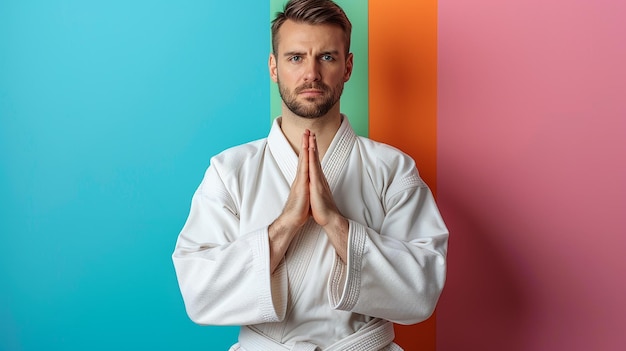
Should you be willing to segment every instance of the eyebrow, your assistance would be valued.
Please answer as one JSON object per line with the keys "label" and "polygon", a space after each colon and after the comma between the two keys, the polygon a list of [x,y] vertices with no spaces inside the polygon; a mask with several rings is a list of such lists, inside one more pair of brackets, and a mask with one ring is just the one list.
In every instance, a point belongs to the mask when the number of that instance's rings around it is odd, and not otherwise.
{"label": "eyebrow", "polygon": [[286,52],[282,55],[286,57],[289,56],[301,56],[307,54],[303,52],[294,51],[290,51],[292,52]]}
{"label": "eyebrow", "polygon": [[337,56],[339,55],[339,51],[337,50],[333,50],[329,51],[326,51],[321,53],[321,55],[331,54],[332,55]]}
{"label": "eyebrow", "polygon": [[[308,54],[305,52],[295,51],[291,51],[290,52],[286,52],[282,55],[285,57],[292,56],[303,56]],[[320,55],[326,55],[328,54],[337,56],[339,55],[339,51],[337,50],[327,50],[329,51],[324,51],[319,54]]]}

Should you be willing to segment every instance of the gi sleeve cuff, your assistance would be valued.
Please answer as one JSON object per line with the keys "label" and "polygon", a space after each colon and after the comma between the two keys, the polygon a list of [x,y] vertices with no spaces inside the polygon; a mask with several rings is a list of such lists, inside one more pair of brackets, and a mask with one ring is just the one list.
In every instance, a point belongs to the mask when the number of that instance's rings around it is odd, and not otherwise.
{"label": "gi sleeve cuff", "polygon": [[261,316],[265,322],[281,322],[285,317],[286,313],[288,288],[286,272],[283,261],[271,274],[270,264],[269,239],[268,228],[266,227],[246,235],[246,239],[252,249],[253,255],[254,269],[259,277],[265,277],[261,280],[263,285],[259,291],[258,298]]}
{"label": "gi sleeve cuff", "polygon": [[328,286],[328,295],[331,308],[346,311],[351,311],[357,303],[359,297],[361,282],[362,259],[366,251],[367,233],[365,227],[349,219],[348,249],[347,254],[347,264],[342,261],[338,255],[335,256],[329,277]]}

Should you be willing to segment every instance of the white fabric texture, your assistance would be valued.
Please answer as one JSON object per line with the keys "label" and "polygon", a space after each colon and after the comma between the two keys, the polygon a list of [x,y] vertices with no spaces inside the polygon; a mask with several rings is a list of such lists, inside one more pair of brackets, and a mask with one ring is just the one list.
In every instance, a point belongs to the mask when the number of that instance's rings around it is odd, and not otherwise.
{"label": "white fabric texture", "polygon": [[[397,149],[356,135],[345,117],[322,161],[322,167],[339,210],[349,221],[348,263],[342,262],[320,226],[310,219],[293,240],[283,260],[274,273],[270,274],[268,227],[281,213],[296,173],[298,158],[280,129],[280,118],[275,121],[267,138],[231,148],[213,157],[202,181],[193,197],[189,216],[177,240],[173,260],[187,313],[194,322],[205,325],[247,325],[280,344],[312,343],[323,349],[355,333],[376,318],[403,324],[412,324],[425,320],[432,314],[445,281],[448,232],[429,189],[419,176],[413,160]],[[394,344],[385,349],[396,349]]]}
{"label": "white fabric texture", "polygon": [[[323,349],[323,351],[336,351],[387,350],[393,350],[392,346],[399,347],[393,343],[394,335],[393,323],[379,318],[374,318],[360,329],[347,337]],[[291,345],[285,345],[268,337],[264,334],[253,327],[243,326],[239,335],[239,342],[236,346],[243,350],[289,351],[322,351],[319,346],[308,342],[297,342]]]}

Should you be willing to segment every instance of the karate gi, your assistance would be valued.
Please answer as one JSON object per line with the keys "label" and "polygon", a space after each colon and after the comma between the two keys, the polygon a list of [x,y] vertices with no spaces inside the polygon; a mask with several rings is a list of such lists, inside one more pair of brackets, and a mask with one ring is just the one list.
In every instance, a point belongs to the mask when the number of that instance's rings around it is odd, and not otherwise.
{"label": "karate gi", "polygon": [[[193,197],[189,217],[179,236],[173,256],[173,260],[188,315],[196,323],[206,325],[242,325],[239,341],[231,350],[251,351],[291,350],[400,350],[393,342],[393,330],[389,321],[404,324],[412,324],[425,320],[432,314],[445,281],[448,232],[429,189],[419,176],[413,160],[397,149],[356,135],[344,116],[343,121],[321,163],[338,209],[349,220],[348,263],[342,262],[321,227],[310,218],[293,240],[284,258],[272,275],[270,268],[268,226],[281,214],[296,174],[298,158],[280,128],[280,118],[275,120],[267,138],[231,148],[213,157],[202,181]],[[377,328],[376,336],[352,340]]]}

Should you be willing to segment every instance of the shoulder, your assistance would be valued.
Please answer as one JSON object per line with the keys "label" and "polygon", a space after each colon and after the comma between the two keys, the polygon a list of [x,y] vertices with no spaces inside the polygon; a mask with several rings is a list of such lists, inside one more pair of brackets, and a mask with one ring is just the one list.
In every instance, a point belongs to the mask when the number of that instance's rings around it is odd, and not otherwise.
{"label": "shoulder", "polygon": [[357,142],[364,167],[374,183],[386,189],[391,193],[404,189],[414,187],[427,187],[421,178],[413,158],[399,149],[390,145],[363,137],[358,137]]}
{"label": "shoulder", "polygon": [[408,155],[399,149],[390,145],[364,137],[357,137],[357,143],[361,151],[368,160],[370,164],[373,163],[375,167],[381,167],[400,171],[405,170],[410,170],[417,169],[414,160]]}
{"label": "shoulder", "polygon": [[243,144],[231,147],[219,153],[211,158],[210,167],[215,168],[220,173],[227,174],[239,170],[247,164],[256,160],[262,158],[267,142],[267,138],[264,138]]}

